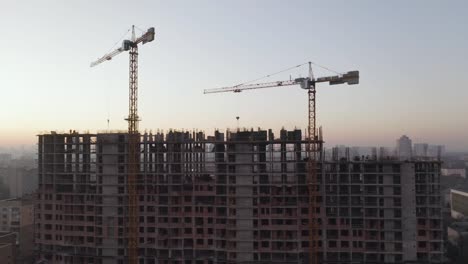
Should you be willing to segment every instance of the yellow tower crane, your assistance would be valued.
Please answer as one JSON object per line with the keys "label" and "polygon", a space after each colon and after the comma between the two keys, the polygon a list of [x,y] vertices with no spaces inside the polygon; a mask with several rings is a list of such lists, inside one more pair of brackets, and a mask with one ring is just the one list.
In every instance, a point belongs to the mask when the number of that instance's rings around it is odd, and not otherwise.
{"label": "yellow tower crane", "polygon": [[139,232],[138,223],[138,197],[136,185],[137,183],[137,174],[139,170],[139,140],[138,123],[139,122],[138,109],[138,45],[153,41],[155,36],[155,31],[153,27],[149,28],[142,36],[136,38],[135,33],[135,26],[132,26],[132,35],[130,40],[124,40],[121,47],[105,55],[96,61],[91,63],[91,67],[95,66],[105,61],[110,60],[117,55],[125,51],[129,51],[129,114],[126,119],[128,122],[128,175],[127,182],[128,204],[128,220],[127,225],[128,235],[128,250],[127,252],[129,264],[138,264],[138,236]]}
{"label": "yellow tower crane", "polygon": [[[319,238],[318,231],[318,219],[316,212],[318,206],[317,199],[320,195],[317,174],[317,156],[322,150],[323,140],[319,138],[316,126],[316,83],[328,82],[331,85],[342,84],[346,83],[352,85],[359,83],[359,71],[351,71],[346,73],[333,76],[314,78],[312,68],[312,63],[308,61],[309,67],[309,77],[305,78],[299,78],[292,80],[280,81],[264,83],[248,84],[242,84],[230,87],[226,87],[204,90],[204,94],[231,92],[238,93],[247,90],[266,88],[271,88],[281,86],[299,85],[308,92],[308,119],[306,153],[307,151],[307,181],[308,189],[309,235],[309,264],[319,264],[318,249],[318,242]],[[290,69],[305,65],[301,64]],[[269,77],[272,75],[268,75],[264,77]]]}

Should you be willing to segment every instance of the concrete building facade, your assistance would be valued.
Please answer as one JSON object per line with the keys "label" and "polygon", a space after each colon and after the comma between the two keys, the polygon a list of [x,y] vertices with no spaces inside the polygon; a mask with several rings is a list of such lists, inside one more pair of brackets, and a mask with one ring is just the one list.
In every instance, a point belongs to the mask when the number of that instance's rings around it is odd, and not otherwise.
{"label": "concrete building facade", "polygon": [[[276,139],[271,131],[255,131],[215,132],[213,136],[206,136],[201,132],[172,132],[141,135],[140,149],[139,200],[139,243],[140,263],[150,264],[173,263],[185,264],[232,263],[307,263],[309,246],[309,202],[307,181],[305,141],[300,130],[288,131],[282,130]],[[395,158],[389,159],[350,157],[340,158],[334,154],[330,160],[320,158],[317,168],[320,185],[319,209],[320,237],[318,245],[321,260],[331,262],[396,262],[417,260],[439,262],[443,253],[442,240],[441,203],[439,188],[440,161],[401,161]],[[35,238],[39,259],[54,263],[126,263],[127,234],[126,229],[126,207],[127,135],[123,133],[91,134],[51,134],[40,135],[38,144],[39,188],[36,207]]]}
{"label": "concrete building facade", "polygon": [[31,196],[24,196],[26,197],[12,199],[0,200],[0,232],[11,232],[16,234],[16,243],[13,245],[18,246],[17,259],[20,261],[30,262],[33,258],[34,248],[33,240],[34,236],[33,234],[34,228],[33,224],[34,220],[34,204]]}
{"label": "concrete building facade", "polygon": [[451,214],[452,218],[462,220],[468,217],[468,193],[457,190],[451,189],[450,192],[450,198]]}
{"label": "concrete building facade", "polygon": [[10,232],[0,232],[0,263],[5,264],[16,264],[17,258],[17,247],[16,242],[17,238],[17,234]]}
{"label": "concrete building facade", "polygon": [[324,161],[323,175],[325,188],[322,194],[325,199],[321,209],[325,209],[322,226],[323,251],[325,260],[345,263],[348,261],[370,263],[400,263],[406,261],[441,262],[443,253],[443,233],[441,209],[442,204],[439,186],[440,174],[440,162],[434,161],[400,161],[395,158],[391,159],[384,159],[339,158],[335,158],[335,162]]}

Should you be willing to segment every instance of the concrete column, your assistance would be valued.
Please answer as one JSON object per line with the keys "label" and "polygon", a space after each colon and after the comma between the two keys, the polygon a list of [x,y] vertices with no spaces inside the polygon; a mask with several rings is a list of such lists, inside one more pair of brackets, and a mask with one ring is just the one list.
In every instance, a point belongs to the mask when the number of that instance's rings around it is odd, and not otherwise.
{"label": "concrete column", "polygon": [[401,163],[401,186],[402,208],[402,221],[403,225],[402,228],[403,250],[403,261],[417,260],[416,235],[417,230],[416,229],[417,223],[416,212],[415,189],[415,172],[414,163]]}

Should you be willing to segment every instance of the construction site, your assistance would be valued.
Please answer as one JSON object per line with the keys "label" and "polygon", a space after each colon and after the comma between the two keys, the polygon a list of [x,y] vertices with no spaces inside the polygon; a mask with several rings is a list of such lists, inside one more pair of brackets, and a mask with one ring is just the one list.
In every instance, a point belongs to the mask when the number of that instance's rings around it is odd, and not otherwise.
{"label": "construction site", "polygon": [[[307,183],[307,160],[304,140],[300,130],[288,131],[282,130],[278,138],[270,131],[236,131],[223,133],[216,131],[212,137],[203,133],[173,132],[142,135],[140,145],[141,152],[137,184],[139,229],[138,236],[140,263],[308,263],[309,242],[309,195]],[[320,259],[336,263],[376,262],[399,263],[405,260],[442,260],[442,230],[438,181],[440,164],[436,161],[405,162],[394,159],[379,158],[362,160],[336,156],[329,160],[322,160],[317,168],[320,190],[316,213],[320,228],[317,248]],[[65,134],[50,133],[39,136],[39,192],[36,222],[36,240],[42,257],[53,263],[127,263],[128,223],[128,195],[126,185],[128,166],[128,139],[126,133],[99,134],[79,134],[74,132]],[[425,246],[421,247],[419,241],[423,241]]]}
{"label": "construction site", "polygon": [[316,124],[316,85],[320,83],[353,85],[359,83],[359,72],[355,71],[317,78],[313,75],[311,62],[296,66],[309,65],[309,77],[257,84],[247,84],[208,90],[204,93],[237,92],[254,89],[299,85],[307,94],[308,116],[306,132],[282,129],[276,137],[272,130],[253,129],[217,130],[211,135],[196,131],[172,131],[140,134],[138,127],[138,46],[154,40],[154,27],[138,38],[132,30],[132,39],[124,41],[122,47],[102,57],[90,66],[95,66],[129,50],[130,66],[128,131],[97,133],[45,133],[38,136],[38,158],[39,186],[35,214],[35,240],[38,258],[48,263],[93,264],[204,264],[221,263],[401,263],[407,261],[441,262],[443,251],[441,201],[439,189],[440,160],[402,160],[386,156],[365,157],[333,154],[331,158],[325,158],[322,133]]}

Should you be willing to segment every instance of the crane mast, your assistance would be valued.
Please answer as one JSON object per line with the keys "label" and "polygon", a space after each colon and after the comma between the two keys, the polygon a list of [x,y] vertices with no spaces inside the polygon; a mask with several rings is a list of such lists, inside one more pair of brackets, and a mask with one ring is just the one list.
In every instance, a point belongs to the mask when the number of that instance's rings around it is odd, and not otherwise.
{"label": "crane mast", "polygon": [[[316,201],[319,195],[318,191],[317,176],[317,152],[321,151],[322,143],[318,141],[316,126],[316,96],[315,83],[311,82],[308,86],[308,114],[307,139],[306,148],[308,160],[307,161],[307,186],[309,195],[308,196],[309,204],[308,202],[309,243],[309,264],[318,264],[319,262],[317,251],[318,237],[318,217],[315,216],[317,206]],[[309,80],[314,80],[311,65],[309,61]]]}
{"label": "crane mast", "polygon": [[331,85],[347,83],[348,85],[359,84],[359,71],[351,71],[344,74],[314,79],[311,62],[309,62],[309,74],[308,78],[298,78],[293,80],[279,81],[266,83],[248,84],[204,90],[204,94],[230,92],[238,93],[247,90],[260,89],[295,85],[299,84],[301,88],[306,89],[308,94],[308,117],[306,143],[307,169],[308,208],[309,238],[309,264],[320,264],[318,253],[319,231],[319,222],[316,213],[318,204],[317,199],[320,195],[317,173],[319,169],[317,160],[322,150],[323,141],[318,135],[316,125],[316,84],[322,82],[327,82]]}
{"label": "crane mast", "polygon": [[107,60],[111,60],[115,56],[124,51],[129,51],[129,113],[126,119],[128,122],[128,141],[127,178],[128,210],[127,233],[128,239],[127,252],[129,264],[138,264],[138,236],[139,232],[138,219],[138,204],[137,181],[137,176],[139,169],[139,145],[140,143],[138,127],[139,118],[138,113],[138,44],[144,44],[153,41],[155,33],[154,28],[150,28],[140,37],[136,39],[134,27],[132,25],[132,35],[131,40],[124,40],[121,47],[105,55],[101,58],[91,64],[91,68]]}
{"label": "crane mast", "polygon": [[[127,181],[128,195],[128,250],[129,264],[138,264],[138,236],[139,232],[138,227],[138,213],[137,176],[139,164],[139,154],[138,109],[138,93],[138,45],[131,45],[129,53],[129,115],[127,119],[128,123],[128,177]],[[135,39],[134,30],[132,30],[132,42]]]}

